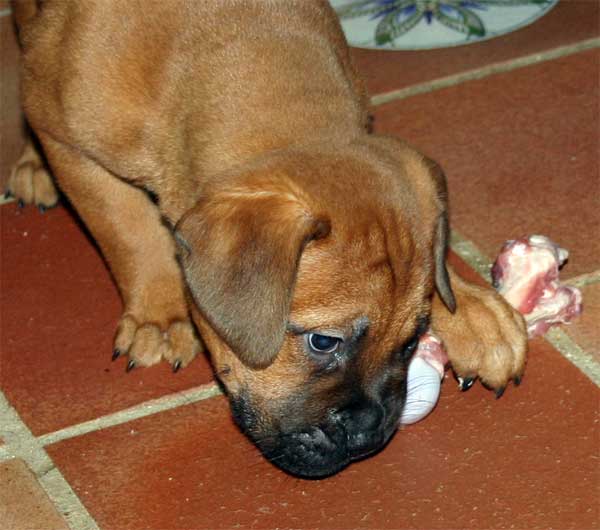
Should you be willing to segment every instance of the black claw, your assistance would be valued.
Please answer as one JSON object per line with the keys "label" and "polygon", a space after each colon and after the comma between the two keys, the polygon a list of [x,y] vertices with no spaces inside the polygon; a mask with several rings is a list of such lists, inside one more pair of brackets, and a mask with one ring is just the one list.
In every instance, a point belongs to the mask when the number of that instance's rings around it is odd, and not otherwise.
{"label": "black claw", "polygon": [[45,213],[47,209],[45,205],[41,204],[39,204],[38,207],[39,212],[42,214],[44,214]]}
{"label": "black claw", "polygon": [[468,390],[472,387],[474,383],[476,378],[474,377],[468,377],[463,379],[459,378],[459,387],[462,392],[464,392]]}
{"label": "black claw", "polygon": [[495,392],[496,399],[499,399],[504,394],[505,388],[506,387],[502,387],[498,389]]}
{"label": "black claw", "polygon": [[136,364],[134,360],[129,360],[129,361],[126,367],[126,372],[130,372],[135,366]]}
{"label": "black claw", "polygon": [[519,386],[520,385],[522,380],[522,376],[516,376],[513,381],[514,381],[515,386]]}
{"label": "black claw", "polygon": [[121,353],[120,349],[116,348],[115,348],[112,354],[112,361],[115,361],[121,354]]}
{"label": "black claw", "polygon": [[178,372],[182,365],[181,360],[180,361],[179,359],[175,361],[172,367],[172,369],[173,373],[174,373]]}
{"label": "black claw", "polygon": [[23,200],[21,199],[19,199],[18,203],[18,207],[20,208],[24,208],[25,204]]}

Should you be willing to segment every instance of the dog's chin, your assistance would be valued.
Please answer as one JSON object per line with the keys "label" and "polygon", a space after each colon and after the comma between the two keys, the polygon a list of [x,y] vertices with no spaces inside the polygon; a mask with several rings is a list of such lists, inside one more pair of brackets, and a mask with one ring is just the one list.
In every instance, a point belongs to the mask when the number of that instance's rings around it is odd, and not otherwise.
{"label": "dog's chin", "polygon": [[261,442],[256,442],[265,457],[282,470],[297,477],[309,479],[319,479],[328,477],[338,473],[354,461],[363,459],[376,453],[385,447],[396,430],[395,427],[388,430],[379,441],[369,446],[354,450],[348,446],[345,431],[338,429],[328,432],[327,428],[314,427],[303,431],[262,438]]}
{"label": "dog's chin", "polygon": [[268,438],[269,442],[258,442],[257,444],[267,459],[286,472],[302,478],[323,478],[334,474],[340,471],[350,463],[351,459],[346,448],[342,434],[338,432],[327,434],[322,428],[314,427],[304,431],[278,435]]}
{"label": "dog's chin", "polygon": [[270,462],[289,474],[302,478],[311,479],[325,478],[341,471],[352,462],[371,456],[385,447],[397,429],[399,414],[397,410],[388,414],[382,428],[375,433],[361,433],[349,436],[343,426],[338,423],[326,423],[319,426],[303,425],[287,432],[267,427],[269,423],[252,407],[247,394],[232,398],[232,410],[235,421],[256,445]]}

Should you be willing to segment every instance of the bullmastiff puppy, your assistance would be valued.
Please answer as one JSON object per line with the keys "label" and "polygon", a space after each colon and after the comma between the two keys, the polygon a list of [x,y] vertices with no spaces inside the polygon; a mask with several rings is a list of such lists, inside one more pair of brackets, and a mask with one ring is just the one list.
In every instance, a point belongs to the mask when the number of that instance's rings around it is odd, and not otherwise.
{"label": "bullmastiff puppy", "polygon": [[[99,244],[122,295],[124,310],[114,338],[114,356],[128,356],[128,370],[166,361],[176,370],[187,365],[205,346],[230,400],[235,421],[270,459],[286,471],[305,477],[324,477],[383,447],[396,430],[406,397],[407,366],[421,334],[430,326],[445,342],[454,371],[469,386],[476,377],[500,394],[510,380],[519,380],[525,366],[526,336],[523,319],[492,290],[471,285],[454,274],[445,264],[448,229],[446,184],[440,167],[397,138],[369,133],[366,89],[353,66],[337,17],[325,0],[126,0],[21,0],[13,4],[23,50],[22,100],[28,121],[39,140],[54,177]],[[57,195],[36,151],[29,145],[9,182],[9,191],[24,201],[50,207]]]}

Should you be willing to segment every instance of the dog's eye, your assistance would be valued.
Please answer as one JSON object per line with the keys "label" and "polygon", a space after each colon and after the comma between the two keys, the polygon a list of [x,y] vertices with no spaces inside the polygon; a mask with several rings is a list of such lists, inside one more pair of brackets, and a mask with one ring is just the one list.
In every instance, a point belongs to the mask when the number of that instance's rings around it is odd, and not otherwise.
{"label": "dog's eye", "polygon": [[314,333],[309,333],[307,336],[308,345],[312,352],[319,354],[325,354],[334,353],[338,348],[342,341],[340,338],[331,336],[318,334]]}

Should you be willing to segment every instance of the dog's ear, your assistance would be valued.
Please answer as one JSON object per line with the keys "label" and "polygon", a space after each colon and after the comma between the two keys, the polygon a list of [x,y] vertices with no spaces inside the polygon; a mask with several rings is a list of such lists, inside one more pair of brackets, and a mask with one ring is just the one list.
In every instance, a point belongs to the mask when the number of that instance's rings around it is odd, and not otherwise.
{"label": "dog's ear", "polygon": [[426,158],[425,161],[428,167],[434,183],[441,208],[437,218],[433,244],[435,268],[435,284],[439,295],[450,312],[454,313],[456,309],[456,303],[454,294],[452,290],[446,264],[449,235],[448,208],[447,187],[445,174],[440,166],[433,160]]}
{"label": "dog's ear", "polygon": [[177,225],[175,235],[181,250],[180,258],[188,286],[197,306],[214,329],[243,362],[252,368],[263,368],[271,364],[282,347],[288,319],[299,260],[304,247],[309,240],[325,237],[330,231],[328,219],[313,216],[307,201],[291,188],[280,183],[264,184],[223,189],[208,193]]}

